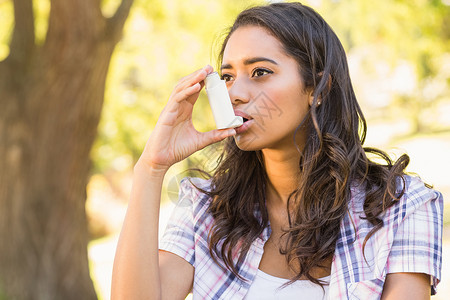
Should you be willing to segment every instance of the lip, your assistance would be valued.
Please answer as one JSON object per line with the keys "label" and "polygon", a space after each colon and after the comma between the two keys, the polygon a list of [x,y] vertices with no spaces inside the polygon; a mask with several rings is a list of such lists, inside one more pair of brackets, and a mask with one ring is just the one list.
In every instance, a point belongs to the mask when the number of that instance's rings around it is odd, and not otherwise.
{"label": "lip", "polygon": [[236,134],[239,134],[244,132],[248,130],[250,126],[254,123],[254,119],[251,116],[244,112],[239,110],[235,110],[234,112],[236,116],[240,116],[243,118],[247,119],[249,121],[244,122],[241,126],[235,128],[236,132]]}
{"label": "lip", "polygon": [[244,132],[248,130],[250,126],[254,123],[254,121],[253,119],[249,119],[249,120],[245,122],[240,126],[235,128],[236,134],[239,134]]}
{"label": "lip", "polygon": [[249,120],[252,120],[253,118],[251,116],[244,112],[240,110],[234,110],[234,114],[237,116],[240,116]]}

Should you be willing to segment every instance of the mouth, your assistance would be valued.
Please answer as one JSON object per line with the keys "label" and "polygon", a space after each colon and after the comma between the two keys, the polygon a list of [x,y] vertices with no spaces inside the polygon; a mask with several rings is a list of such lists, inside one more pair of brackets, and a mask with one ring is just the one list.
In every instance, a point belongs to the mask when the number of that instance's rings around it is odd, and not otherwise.
{"label": "mouth", "polygon": [[242,117],[243,121],[243,124],[235,129],[237,134],[243,133],[243,132],[247,131],[254,121],[252,117],[245,112],[244,111],[236,110],[234,112],[236,116],[238,116]]}
{"label": "mouth", "polygon": [[245,112],[244,111],[236,110],[234,112],[236,116],[239,116],[243,118],[244,123],[253,119],[252,117]]}
{"label": "mouth", "polygon": [[244,132],[248,130],[254,122],[255,121],[252,116],[251,116],[244,111],[240,110],[234,110],[235,115],[238,116],[242,117],[243,121],[243,124],[240,126],[235,128],[237,134],[243,133]]}
{"label": "mouth", "polygon": [[251,119],[243,118],[244,120],[242,121],[244,121],[242,125],[236,128],[235,129],[237,134],[240,134],[246,132],[251,126],[254,122],[253,121],[255,120]]}

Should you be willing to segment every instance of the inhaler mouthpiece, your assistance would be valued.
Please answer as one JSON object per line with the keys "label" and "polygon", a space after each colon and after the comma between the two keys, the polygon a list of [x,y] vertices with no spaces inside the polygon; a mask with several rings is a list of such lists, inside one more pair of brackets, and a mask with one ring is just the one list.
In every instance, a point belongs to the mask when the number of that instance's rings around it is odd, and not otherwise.
{"label": "inhaler mouthpiece", "polygon": [[239,116],[235,116],[232,106],[231,102],[225,82],[226,81],[221,80],[217,72],[214,72],[207,75],[205,79],[205,86],[210,105],[216,125],[218,129],[233,128],[241,126],[243,123],[243,118]]}

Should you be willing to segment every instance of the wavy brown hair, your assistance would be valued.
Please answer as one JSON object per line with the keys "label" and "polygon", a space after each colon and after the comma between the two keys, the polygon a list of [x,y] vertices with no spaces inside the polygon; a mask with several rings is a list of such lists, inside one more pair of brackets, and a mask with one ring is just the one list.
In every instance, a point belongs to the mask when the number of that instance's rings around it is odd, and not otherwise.
{"label": "wavy brown hair", "polygon": [[[221,63],[225,46],[232,33],[240,27],[250,25],[263,27],[281,42],[287,55],[296,59],[305,88],[313,91],[314,100],[307,115],[298,128],[302,126],[306,129],[307,140],[301,152],[299,167],[301,174],[296,189],[289,197],[287,204],[289,228],[285,229],[286,243],[280,250],[280,254],[285,254],[290,266],[300,266],[291,282],[304,276],[313,282],[321,284],[311,273],[315,267],[324,267],[324,262],[333,255],[339,234],[341,221],[348,210],[351,184],[358,184],[365,189],[364,216],[374,227],[364,242],[377,230],[384,225],[380,215],[404,194],[404,185],[401,180],[410,157],[403,155],[395,163],[382,151],[372,148],[363,148],[367,128],[365,119],[355,96],[349,74],[345,52],[337,36],[321,16],[312,9],[299,3],[275,3],[265,6],[253,7],[240,13],[224,41],[219,58]],[[240,278],[239,267],[253,242],[268,225],[269,220],[265,200],[265,186],[267,179],[261,151],[243,151],[238,148],[233,138],[228,138],[211,179],[210,190],[198,189],[212,197],[209,210],[215,221],[210,235],[209,246],[211,255],[216,262]],[[383,165],[368,159],[367,152],[384,160]],[[321,105],[317,104],[320,98]]]}

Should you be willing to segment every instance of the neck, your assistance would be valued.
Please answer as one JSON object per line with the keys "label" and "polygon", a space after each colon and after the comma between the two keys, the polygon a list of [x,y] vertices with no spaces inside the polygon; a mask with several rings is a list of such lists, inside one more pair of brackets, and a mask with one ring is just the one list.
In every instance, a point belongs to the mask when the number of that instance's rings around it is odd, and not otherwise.
{"label": "neck", "polygon": [[300,155],[295,148],[288,152],[284,151],[271,149],[262,149],[265,167],[268,179],[266,192],[268,201],[270,205],[281,205],[285,208],[287,204],[288,197],[297,187],[298,179],[300,175],[299,164]]}

